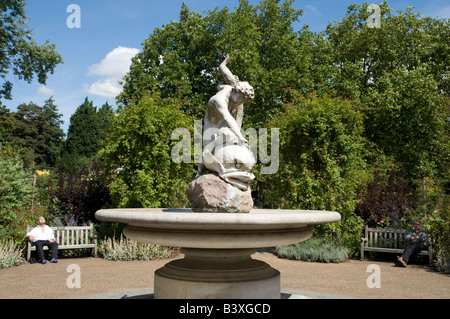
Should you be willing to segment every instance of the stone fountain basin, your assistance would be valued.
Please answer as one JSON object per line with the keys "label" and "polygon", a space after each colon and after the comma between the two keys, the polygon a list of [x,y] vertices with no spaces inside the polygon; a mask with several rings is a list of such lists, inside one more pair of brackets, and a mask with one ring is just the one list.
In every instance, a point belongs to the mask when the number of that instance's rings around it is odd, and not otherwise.
{"label": "stone fountain basin", "polygon": [[128,237],[139,242],[178,247],[185,258],[172,261],[154,272],[154,299],[204,299],[208,298],[225,299],[280,299],[280,272],[264,262],[250,258],[257,248],[272,247],[300,242],[309,239],[313,233],[307,226],[340,221],[340,213],[325,211],[281,210],[255,209],[248,213],[240,213],[194,212],[190,209],[158,208],[154,209],[109,209],[96,211],[96,219],[103,221],[125,223],[124,234]]}
{"label": "stone fountain basin", "polygon": [[208,212],[197,213],[189,209],[160,208],[150,209],[111,209],[101,210],[96,213],[96,219],[103,221],[125,223],[124,235],[139,242],[149,243],[175,247],[213,249],[228,249],[257,248],[271,247],[295,243],[309,239],[313,233],[307,226],[310,225],[338,222],[341,218],[340,213],[327,211],[255,209],[248,213],[239,214]]}

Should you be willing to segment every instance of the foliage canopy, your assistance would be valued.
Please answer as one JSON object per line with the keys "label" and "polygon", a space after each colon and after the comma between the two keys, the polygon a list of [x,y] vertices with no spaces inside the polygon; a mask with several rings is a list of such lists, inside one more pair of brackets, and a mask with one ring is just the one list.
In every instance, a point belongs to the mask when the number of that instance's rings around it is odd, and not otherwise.
{"label": "foliage canopy", "polygon": [[42,45],[38,45],[32,37],[33,33],[31,29],[26,25],[27,20],[24,0],[2,0],[0,7],[0,16],[2,17],[0,21],[0,47],[2,48],[0,52],[0,76],[4,81],[0,89],[0,98],[12,99],[12,83],[5,79],[10,71],[20,80],[31,82],[36,75],[39,83],[45,84],[48,72],[53,75],[56,65],[63,62],[61,55],[56,52],[55,45],[50,44],[48,40]]}
{"label": "foliage canopy", "polygon": [[[59,186],[52,188],[54,205],[51,209],[74,212],[69,206],[79,198],[82,211],[74,211],[84,219],[91,218],[95,203],[89,202],[108,187],[111,200],[105,195],[103,203],[117,207],[184,207],[187,203],[184,192],[195,173],[195,164],[175,164],[170,153],[177,142],[170,138],[175,128],[186,128],[192,133],[194,121],[203,118],[208,99],[216,93],[218,84],[223,80],[217,66],[230,54],[229,68],[242,80],[249,81],[255,89],[256,99],[245,108],[244,128],[280,128],[280,157],[279,170],[276,175],[258,175],[253,188],[258,190],[262,206],[297,209],[322,209],[339,211],[343,217],[340,223],[316,227],[317,231],[348,246],[352,255],[357,251],[363,222],[375,224],[394,220],[397,227],[410,227],[411,220],[418,217],[435,230],[438,245],[445,245],[448,232],[448,214],[450,186],[450,112],[449,75],[450,55],[449,20],[425,17],[409,8],[395,13],[385,1],[379,5],[381,12],[381,28],[367,28],[367,3],[350,5],[343,20],[330,22],[324,31],[315,34],[299,23],[303,12],[292,7],[293,0],[262,0],[256,6],[242,0],[233,11],[226,7],[196,13],[183,4],[178,19],[155,29],[143,42],[141,52],[134,57],[129,71],[123,80],[123,91],[117,98],[119,109],[115,114],[108,104],[97,110],[87,98],[72,117],[67,142],[62,141],[59,116],[51,98],[42,109],[33,103],[21,105],[14,114],[0,104],[0,143],[8,143],[19,149],[20,159],[27,167],[63,164],[80,168],[94,159],[104,159],[104,164],[95,175],[89,169],[69,174],[66,178],[81,179],[79,185],[59,176]],[[62,59],[50,44],[37,46],[25,26],[23,0],[8,0],[0,6],[5,19],[0,22],[0,45],[5,49],[0,55],[0,74],[5,80],[10,67],[19,78],[30,82],[35,74],[41,83]],[[27,185],[26,173],[17,171],[20,162],[8,160],[4,174],[15,172],[20,184]],[[0,91],[0,97],[10,98],[11,84],[6,81]],[[29,196],[17,190],[22,198],[24,204]],[[98,178],[98,183],[86,186],[92,178]],[[57,157],[64,142],[63,157]]]}

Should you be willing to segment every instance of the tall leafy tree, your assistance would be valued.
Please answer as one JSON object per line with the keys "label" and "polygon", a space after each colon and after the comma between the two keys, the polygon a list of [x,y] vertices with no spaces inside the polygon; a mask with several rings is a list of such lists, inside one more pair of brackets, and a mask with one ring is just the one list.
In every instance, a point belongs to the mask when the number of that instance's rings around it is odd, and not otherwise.
{"label": "tall leafy tree", "polygon": [[312,37],[306,28],[299,31],[294,31],[294,24],[299,21],[302,12],[292,8],[292,0],[262,0],[258,6],[251,5],[245,0],[241,0],[238,7],[231,13],[228,8],[207,11],[204,16],[191,10],[185,5],[181,6],[180,19],[157,29],[143,42],[143,50],[133,60],[129,73],[125,76],[123,92],[118,99],[122,106],[128,106],[132,101],[137,101],[148,92],[159,91],[162,97],[178,97],[184,100],[182,110],[202,119],[207,101],[216,92],[218,84],[223,81],[217,69],[227,54],[231,56],[229,66],[240,79],[249,81],[254,87],[257,94],[254,102],[248,107],[245,119],[247,125],[263,125],[282,107],[283,88],[290,87],[307,90],[311,86],[308,79],[310,60],[307,55],[312,43]]}
{"label": "tall leafy tree", "polygon": [[317,63],[327,62],[328,67],[322,70],[327,74],[321,78],[329,83],[329,87],[335,89],[337,94],[344,95],[351,98],[363,97],[370,88],[380,89],[383,83],[381,79],[390,73],[398,69],[414,70],[420,67],[424,68],[428,74],[433,75],[433,79],[438,83],[439,92],[449,93],[448,80],[448,72],[449,54],[445,47],[449,45],[450,37],[448,31],[449,19],[436,19],[413,12],[414,7],[408,7],[404,12],[400,10],[395,14],[385,1],[380,4],[381,24],[379,28],[368,28],[366,21],[370,14],[367,10],[368,4],[359,5],[355,4],[349,5],[346,16],[340,21],[329,23],[326,30],[316,35],[317,51],[314,58]]}
{"label": "tall leafy tree", "polygon": [[46,129],[48,138],[47,139],[47,143],[49,146],[49,152],[46,156],[45,160],[47,164],[51,167],[55,166],[58,159],[61,155],[62,150],[64,145],[64,140],[65,134],[61,126],[64,122],[61,120],[62,114],[58,113],[58,109],[54,102],[53,97],[51,97],[45,101],[44,105],[42,108],[45,118],[47,125]]}
{"label": "tall leafy tree", "polygon": [[12,132],[14,127],[14,119],[9,109],[0,102],[0,143],[4,143],[6,140],[12,136]]}
{"label": "tall leafy tree", "polygon": [[366,22],[368,18],[367,3],[350,5],[344,19],[329,24],[324,32],[313,34],[305,27],[298,31],[293,29],[301,16],[301,11],[292,8],[292,1],[263,0],[257,5],[250,5],[248,1],[241,0],[233,12],[226,8],[208,11],[203,15],[193,12],[185,4],[181,9],[179,20],[156,29],[143,43],[143,51],[134,58],[129,72],[124,79],[124,92],[117,98],[123,108],[152,91],[160,92],[162,97],[180,97],[183,101],[181,109],[197,118],[202,118],[206,102],[216,91],[216,87],[222,80],[217,68],[227,52],[231,55],[229,66],[241,80],[248,80],[255,88],[256,97],[253,103],[246,105],[244,126],[260,127],[265,125],[284,108],[283,98],[287,87],[305,93],[312,91],[356,100],[364,115],[364,133],[370,142],[406,168],[406,176],[410,182],[424,174],[444,177],[449,157],[445,151],[449,144],[448,125],[448,69],[449,55],[446,49],[449,43],[448,20],[431,18],[414,13],[413,8],[394,13],[385,0],[381,5],[381,28],[369,28]]}
{"label": "tall leafy tree", "polygon": [[362,220],[354,215],[357,199],[357,190],[368,177],[365,171],[367,165],[363,159],[365,151],[365,140],[363,136],[363,117],[354,104],[347,100],[341,98],[319,97],[312,95],[305,97],[298,92],[290,91],[291,95],[285,106],[284,111],[272,119],[270,126],[279,128],[279,169],[275,174],[258,176],[260,184],[258,191],[264,191],[264,207],[296,209],[328,210],[337,211],[342,215],[342,222],[322,227],[329,234],[334,233],[338,237],[334,240],[340,240],[356,251],[359,244],[359,235],[362,228]]}
{"label": "tall leafy tree", "polygon": [[101,148],[107,132],[112,122],[115,113],[112,107],[107,102],[97,110],[97,107],[86,97],[84,102],[79,106],[71,117],[65,146],[60,164],[68,173],[74,165],[79,171],[85,166],[90,167],[94,158]]}
{"label": "tall leafy tree", "polygon": [[36,75],[38,83],[45,84],[46,82],[48,73],[53,74],[56,65],[63,62],[61,55],[56,52],[55,45],[50,44],[48,40],[42,45],[38,45],[33,38],[33,30],[26,25],[27,20],[24,0],[2,0],[0,7],[0,75],[3,80],[3,84],[0,88],[0,98],[12,99],[12,83],[6,80],[7,75],[12,71],[13,75],[20,79],[30,83]]}
{"label": "tall leafy tree", "polygon": [[79,106],[71,117],[67,137],[66,148],[66,152],[72,156],[81,156],[89,158],[93,157],[99,149],[99,123],[97,113],[97,109],[93,104],[93,102],[86,97],[84,102]]}
{"label": "tall leafy tree", "polygon": [[59,119],[63,116],[58,113],[57,107],[54,105],[52,97],[45,102],[44,107],[41,107],[32,102],[19,105],[16,112],[11,113],[13,120],[14,118],[12,134],[4,140],[22,149],[25,167],[30,167],[33,163],[39,168],[45,168],[54,167],[62,149],[64,132],[60,127],[62,121]]}
{"label": "tall leafy tree", "polygon": [[112,106],[107,103],[109,102],[105,102],[98,110],[97,114],[99,123],[100,139],[102,140],[104,139],[107,132],[112,124],[115,112]]}
{"label": "tall leafy tree", "polygon": [[13,134],[9,140],[13,145],[17,145],[26,153],[23,155],[25,167],[29,167],[34,163],[40,166],[45,166],[46,155],[51,152],[49,144],[47,142],[48,137],[47,130],[47,125],[45,116],[41,107],[31,101],[29,104],[22,104],[17,107],[17,111],[13,113],[15,122]]}
{"label": "tall leafy tree", "polygon": [[[401,188],[392,187],[387,178],[381,179],[376,173],[366,186],[361,196],[362,201],[359,211],[369,224],[390,215],[392,225],[398,225],[402,222],[421,216],[425,224],[432,225],[438,242],[448,234],[448,195],[450,187],[450,155],[448,151],[450,147],[449,97],[448,70],[450,55],[448,48],[450,43],[449,19],[439,19],[423,16],[411,7],[394,12],[385,1],[380,4],[381,24],[379,28],[368,28],[366,21],[370,13],[366,12],[368,4],[350,5],[344,19],[329,24],[325,31],[315,36],[313,67],[314,83],[317,91],[359,100],[364,117],[364,135],[370,142],[373,156],[367,157],[375,172],[387,171],[376,166],[383,163],[383,156],[397,172],[404,166],[404,174],[397,182],[402,181]],[[378,205],[380,199],[384,205]]]}
{"label": "tall leafy tree", "polygon": [[446,131],[449,88],[448,83],[448,67],[450,60],[450,54],[446,48],[450,43],[448,19],[433,19],[413,12],[413,7],[408,7],[405,12],[399,11],[395,15],[386,1],[380,4],[381,16],[381,28],[369,28],[366,23],[368,16],[366,3],[362,5],[351,4],[346,15],[342,20],[330,23],[324,32],[317,35],[313,67],[316,79],[315,86],[320,91],[332,91],[335,95],[362,100],[365,117],[365,135],[389,156],[393,156],[399,163],[405,165],[407,177],[412,180],[423,175],[440,175],[449,159],[445,155],[445,149],[449,144],[449,137]]}

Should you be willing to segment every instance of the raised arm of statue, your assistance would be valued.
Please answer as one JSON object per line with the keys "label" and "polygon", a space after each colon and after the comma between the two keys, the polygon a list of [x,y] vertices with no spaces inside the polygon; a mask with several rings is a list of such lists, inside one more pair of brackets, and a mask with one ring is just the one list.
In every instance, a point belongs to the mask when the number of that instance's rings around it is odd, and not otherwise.
{"label": "raised arm of statue", "polygon": [[232,74],[232,73],[228,68],[226,65],[227,65],[229,59],[229,55],[227,55],[224,61],[220,64],[219,69],[224,79],[225,84],[229,85],[234,86],[237,84],[238,80],[238,78]]}

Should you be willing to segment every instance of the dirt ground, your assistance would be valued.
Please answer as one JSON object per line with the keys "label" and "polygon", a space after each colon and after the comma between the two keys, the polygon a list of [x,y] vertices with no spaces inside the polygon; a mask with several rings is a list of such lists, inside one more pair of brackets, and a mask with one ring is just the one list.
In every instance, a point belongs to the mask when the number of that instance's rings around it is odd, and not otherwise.
{"label": "dirt ground", "polygon": [[[281,291],[293,291],[298,290],[334,294],[367,299],[450,299],[450,276],[442,273],[436,272],[427,266],[421,265],[411,265],[406,268],[395,267],[391,262],[348,260],[342,263],[336,264],[314,263],[282,259],[269,252],[258,252],[251,257],[264,261],[281,272]],[[153,287],[153,275],[155,270],[162,267],[169,261],[184,256],[179,254],[172,258],[152,261],[109,261],[99,258],[88,257],[82,258],[62,258],[55,264],[25,264],[0,270],[0,299],[67,299],[92,295],[109,292]],[[78,269],[80,273],[80,288],[69,288],[67,282],[72,283],[70,276],[74,273],[74,269]],[[379,287],[369,288],[378,282],[373,278],[379,273]]]}

